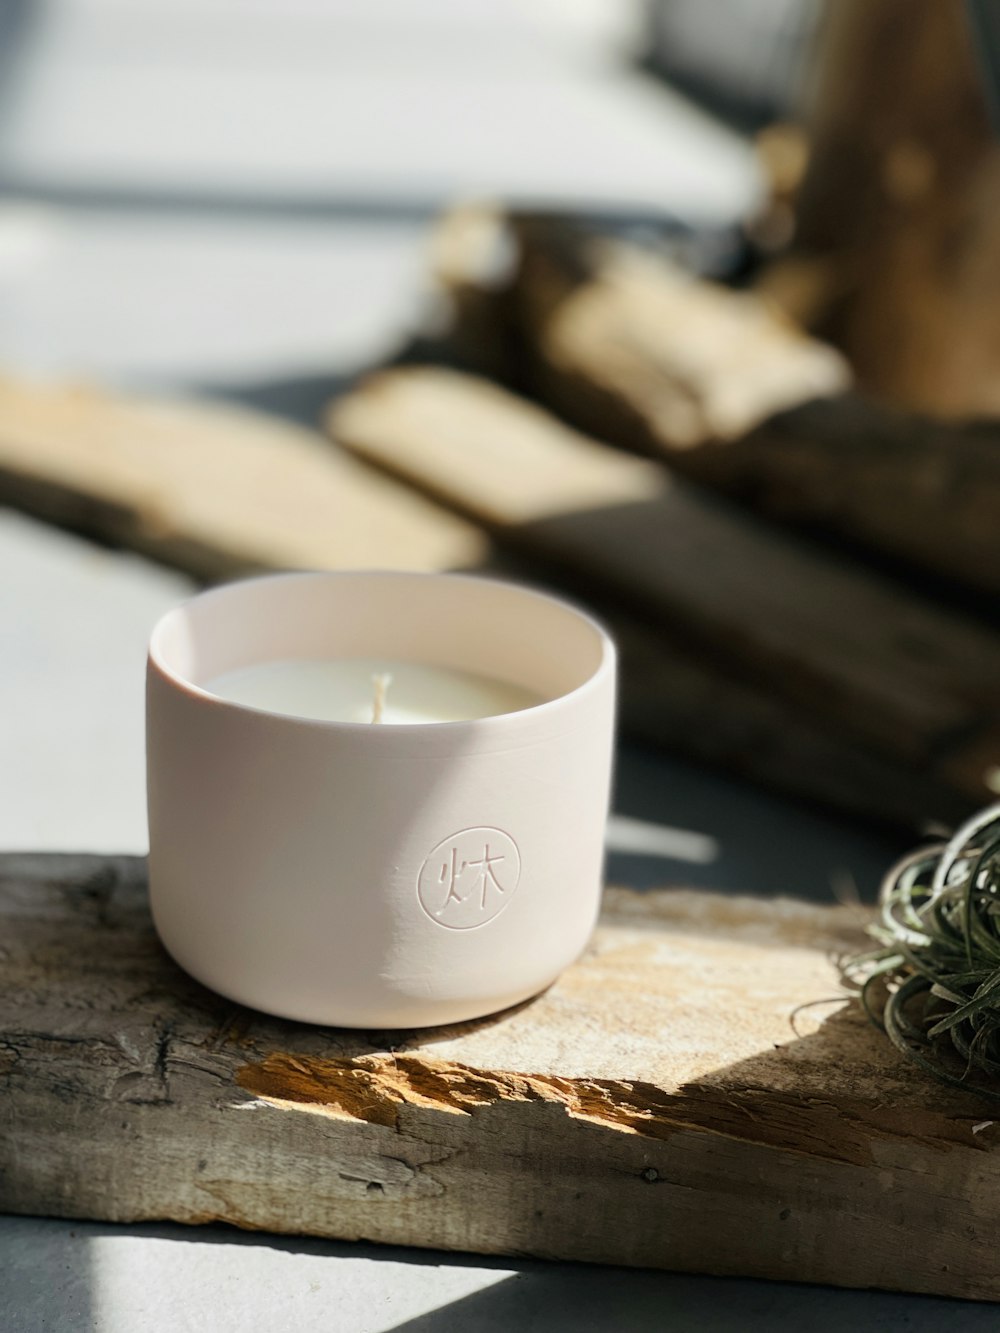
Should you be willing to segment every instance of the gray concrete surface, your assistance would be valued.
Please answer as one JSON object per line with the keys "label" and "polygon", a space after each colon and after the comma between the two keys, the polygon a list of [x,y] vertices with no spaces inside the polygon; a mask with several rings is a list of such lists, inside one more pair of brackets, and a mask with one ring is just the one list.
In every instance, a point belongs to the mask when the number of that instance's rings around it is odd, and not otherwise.
{"label": "gray concrete surface", "polygon": [[633,0],[576,3],[544,0],[289,0],[215,0],[210,7],[185,0],[68,0],[40,5],[10,0],[9,40],[22,46],[0,127],[0,176],[19,189],[71,199],[120,194],[132,200],[191,198],[338,210],[380,207],[395,213],[424,209],[461,194],[485,192],[512,199],[656,209],[675,207],[700,220],[735,216],[755,187],[747,148],[671,92],[639,76],[620,61],[642,7]]}
{"label": "gray concrete surface", "polygon": [[153,209],[126,211],[95,205],[58,206],[46,200],[0,195],[0,362],[38,374],[126,381],[135,384],[239,388],[270,381],[351,371],[389,355],[419,319],[427,294],[425,220],[387,217],[368,219],[231,215],[214,211],[174,214]]}
{"label": "gray concrete surface", "polygon": [[6,1255],[4,1333],[138,1333],[149,1328],[174,1333],[520,1333],[734,1333],[738,1330],[790,1329],[838,1333],[847,1328],[883,1333],[940,1333],[946,1329],[984,1333],[997,1327],[996,1309],[929,1298],[909,1298],[730,1279],[704,1279],[631,1270],[464,1257],[428,1252],[247,1235],[212,1227],[181,1237],[178,1228],[122,1227],[0,1219],[0,1254]]}
{"label": "gray concrete surface", "polygon": [[188,593],[191,585],[181,576],[125,554],[111,552],[0,508],[0,803],[0,848],[145,852],[143,717],[143,678],[146,640],[153,620]]}

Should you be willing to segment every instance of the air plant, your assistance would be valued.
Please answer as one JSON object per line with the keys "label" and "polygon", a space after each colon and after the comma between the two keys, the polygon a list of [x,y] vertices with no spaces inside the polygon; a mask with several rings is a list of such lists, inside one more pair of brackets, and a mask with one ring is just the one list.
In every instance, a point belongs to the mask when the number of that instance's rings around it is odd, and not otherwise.
{"label": "air plant", "polygon": [[987,808],[963,825],[949,840],[913,852],[891,869],[881,886],[878,921],[868,929],[880,947],[842,961],[842,972],[874,1023],[882,1029],[901,1053],[938,1079],[1000,1101],[1000,804]]}

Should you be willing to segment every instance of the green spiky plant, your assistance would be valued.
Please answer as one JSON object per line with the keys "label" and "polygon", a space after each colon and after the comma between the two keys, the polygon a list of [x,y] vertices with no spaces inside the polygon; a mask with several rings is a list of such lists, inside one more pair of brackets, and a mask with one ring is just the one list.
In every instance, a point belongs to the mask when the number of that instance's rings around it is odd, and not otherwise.
{"label": "green spiky plant", "polygon": [[842,962],[843,977],[857,993],[868,1015],[904,1055],[941,1081],[974,1091],[987,1098],[1000,1100],[1000,804],[987,808],[961,827],[951,839],[910,854],[890,870],[881,889],[879,919],[869,930],[880,947]]}

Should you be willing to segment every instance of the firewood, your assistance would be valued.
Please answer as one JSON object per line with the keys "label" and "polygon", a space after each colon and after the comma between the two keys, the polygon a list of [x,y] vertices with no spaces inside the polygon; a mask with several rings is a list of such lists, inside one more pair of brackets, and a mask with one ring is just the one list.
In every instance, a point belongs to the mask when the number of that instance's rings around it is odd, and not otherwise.
{"label": "firewood", "polygon": [[517,226],[524,257],[515,290],[504,298],[503,316],[516,324],[522,381],[570,423],[627,449],[656,456],[684,475],[733,496],[775,518],[840,539],[974,590],[1000,592],[1000,544],[994,539],[1000,517],[1000,424],[991,421],[951,422],[887,407],[856,391],[840,392],[832,369],[823,389],[816,344],[773,341],[775,385],[783,346],[788,354],[786,387],[798,385],[799,402],[767,414],[748,410],[750,402],[778,407],[773,394],[763,403],[746,397],[727,419],[721,406],[709,412],[704,403],[725,404],[730,382],[741,385],[742,366],[756,366],[752,322],[732,315],[732,339],[707,340],[705,362],[697,372],[678,372],[691,337],[692,310],[704,306],[704,328],[711,327],[712,311],[750,299],[692,279],[679,284],[675,271],[656,257],[632,255],[635,282],[621,280],[623,250],[590,246],[564,225],[525,221]]}

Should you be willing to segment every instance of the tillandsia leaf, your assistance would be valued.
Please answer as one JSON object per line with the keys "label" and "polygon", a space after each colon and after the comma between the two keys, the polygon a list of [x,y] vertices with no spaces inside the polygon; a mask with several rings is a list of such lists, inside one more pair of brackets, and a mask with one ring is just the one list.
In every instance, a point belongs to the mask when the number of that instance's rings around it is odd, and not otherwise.
{"label": "tillandsia leaf", "polygon": [[995,935],[977,917],[977,892],[984,907],[992,895],[989,874],[997,855],[1000,840],[995,838],[986,842],[965,882],[963,898],[963,924],[967,956],[970,964],[974,961],[974,942],[985,955],[1000,961],[1000,946]]}
{"label": "tillandsia leaf", "polygon": [[995,1005],[1000,987],[1000,976],[994,976],[977,990],[976,994],[969,1000],[955,1008],[947,1017],[935,1023],[927,1029],[927,1037],[933,1037],[950,1030],[966,1020],[988,1011],[991,1005]]}
{"label": "tillandsia leaf", "polygon": [[962,1002],[962,995],[954,989],[950,989],[940,982],[932,984],[930,994],[936,998],[944,999],[953,1004],[960,1005]]}
{"label": "tillandsia leaf", "polygon": [[881,885],[879,917],[869,930],[877,948],[840,960],[842,976],[873,1023],[883,1030],[901,1054],[944,1083],[972,1090],[992,1100],[1000,1097],[1000,810],[1000,803],[977,813],[946,842],[917,850],[893,866]]}

